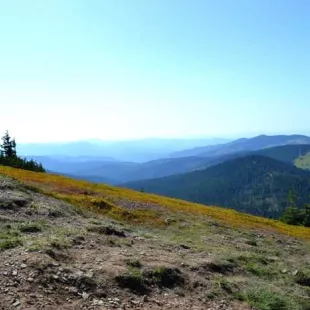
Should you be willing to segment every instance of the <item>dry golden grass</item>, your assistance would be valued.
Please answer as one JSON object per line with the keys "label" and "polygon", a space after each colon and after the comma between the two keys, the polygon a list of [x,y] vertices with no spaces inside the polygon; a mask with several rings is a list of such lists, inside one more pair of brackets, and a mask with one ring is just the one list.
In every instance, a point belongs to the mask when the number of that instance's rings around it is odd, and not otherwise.
{"label": "dry golden grass", "polygon": [[240,228],[258,229],[268,231],[278,232],[292,236],[301,238],[310,239],[310,229],[304,227],[287,225],[281,222],[264,218],[241,213],[230,209],[226,209],[212,206],[206,206],[175,199],[168,198],[156,195],[148,194],[102,184],[93,184],[88,182],[72,179],[62,176],[52,174],[40,173],[0,166],[0,173],[14,178],[28,186],[44,193],[69,202],[83,209],[87,209],[110,216],[117,219],[143,224],[162,225],[164,222],[164,212],[142,209],[127,210],[117,205],[117,201],[123,199],[136,202],[155,204],[167,209],[167,211],[174,213],[180,212],[216,219],[227,225]]}

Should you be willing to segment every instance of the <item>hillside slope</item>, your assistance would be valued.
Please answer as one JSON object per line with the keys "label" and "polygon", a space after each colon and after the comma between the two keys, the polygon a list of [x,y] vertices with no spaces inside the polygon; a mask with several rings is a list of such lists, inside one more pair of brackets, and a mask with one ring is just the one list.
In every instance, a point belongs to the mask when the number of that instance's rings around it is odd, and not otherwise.
{"label": "hillside slope", "polygon": [[262,135],[252,138],[244,138],[240,139],[227,143],[218,145],[210,146],[195,148],[178,152],[172,154],[171,157],[183,157],[190,156],[211,157],[230,154],[239,152],[252,151],[256,151],[261,149],[284,145],[310,144],[310,137],[302,135],[277,135],[273,136]]}
{"label": "hillside slope", "polygon": [[304,310],[309,309],[308,289],[310,274],[307,257],[310,237],[310,229],[290,226],[279,222],[238,213],[232,210],[203,206],[166,198],[103,185],[96,185],[55,175],[33,173],[0,166],[0,207],[0,271],[2,275],[0,290],[0,309],[49,309],[182,309],[239,310],[262,309]]}
{"label": "hillside slope", "polygon": [[263,149],[255,152],[255,154],[264,156],[287,163],[295,164],[295,162],[298,158],[302,157],[310,152],[310,144],[294,144],[296,145],[292,145],[278,146],[276,147]]}
{"label": "hillside slope", "polygon": [[309,151],[306,153],[301,155],[297,158],[294,161],[295,166],[297,166],[299,168],[307,170],[310,170],[310,151]]}
{"label": "hillside slope", "polygon": [[291,187],[298,197],[297,203],[300,207],[309,202],[310,182],[310,173],[273,159],[258,155],[249,155],[247,156],[227,161],[223,163],[204,170],[165,178],[134,182],[124,184],[124,186],[138,190],[142,189],[147,192],[160,194],[196,202],[233,208],[239,211],[245,212],[256,215],[261,215],[269,217],[277,217],[281,215],[287,205],[287,196]]}

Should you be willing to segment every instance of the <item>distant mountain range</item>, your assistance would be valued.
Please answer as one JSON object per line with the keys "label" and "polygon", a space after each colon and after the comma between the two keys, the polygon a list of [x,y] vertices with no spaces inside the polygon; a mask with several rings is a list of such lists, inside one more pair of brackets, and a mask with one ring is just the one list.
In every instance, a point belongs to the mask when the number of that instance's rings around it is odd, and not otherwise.
{"label": "distant mountain range", "polygon": [[[118,161],[111,155],[123,150],[124,154],[118,158],[128,158],[142,150],[142,141],[138,142],[108,145],[103,143],[104,147],[97,141],[94,147],[89,148],[82,157],[80,147],[87,149],[88,144],[65,145],[64,150],[56,148],[54,153],[65,153],[65,155],[35,156],[28,157],[41,162],[48,171],[63,174],[78,179],[86,180],[98,183],[106,183],[169,196],[206,204],[212,204],[236,209],[244,212],[271,217],[279,217],[287,205],[287,195],[291,187],[296,193],[299,205],[310,202],[309,172],[297,168],[310,169],[310,138],[302,135],[276,136],[268,136],[262,135],[250,139],[244,138],[229,142],[202,146],[181,151],[168,153],[164,158],[144,162]],[[182,145],[199,143],[199,141],[186,142],[179,140],[179,145],[174,139],[170,147],[162,141],[149,140],[144,143],[143,155],[140,159],[154,156],[176,148]],[[68,154],[73,148],[77,153]],[[156,150],[156,144],[161,146]]]}
{"label": "distant mountain range", "polygon": [[[310,143],[310,137],[298,135],[290,136],[260,136],[250,139],[245,138],[230,142],[221,144],[201,147],[199,150],[205,150],[198,156],[174,157],[167,157],[160,159],[140,163],[127,161],[118,161],[113,158],[106,156],[72,156],[76,154],[74,153],[69,156],[29,156],[37,161],[42,162],[46,169],[58,173],[63,173],[81,179],[85,179],[93,182],[117,184],[139,180],[158,178],[200,170],[204,169],[223,162],[227,160],[237,158],[243,155],[252,154],[256,150],[260,150],[258,154],[265,155],[272,158],[279,159],[286,157],[288,161],[292,161],[291,158],[297,158],[299,154],[306,154]],[[277,143],[280,145],[279,149],[269,147]],[[289,147],[281,149],[286,142]],[[192,151],[183,151],[184,154],[188,154]],[[146,147],[144,153],[148,152]],[[301,143],[309,143],[309,144],[299,144]]]}
{"label": "distant mountain range", "polygon": [[82,141],[63,143],[42,143],[20,144],[19,143],[17,151],[22,156],[30,156],[69,157],[95,157],[93,158],[103,157],[113,159],[116,161],[144,162],[167,157],[172,153],[178,151],[203,145],[214,145],[227,142],[230,140],[219,138],[205,138],[163,139],[151,138],[153,139],[148,139],[121,141],[104,141],[98,140]]}
{"label": "distant mountain range", "polygon": [[[251,214],[277,218],[282,214],[287,205],[287,197],[291,188],[297,197],[297,205],[301,207],[305,204],[310,202],[310,172],[297,168],[290,163],[284,163],[283,161],[290,161],[286,158],[282,161],[280,161],[260,155],[246,155],[235,159],[231,159],[219,164],[203,170],[194,172],[157,179],[140,181],[124,184],[124,187],[177,198],[204,204],[221,206],[231,208]],[[280,151],[280,149],[272,150],[271,155],[277,157]]]}
{"label": "distant mountain range", "polygon": [[276,146],[298,144],[310,144],[310,137],[302,135],[281,135],[271,136],[262,135],[252,138],[243,138],[224,144],[212,145],[185,150],[173,153],[170,157],[181,157],[192,156],[207,157],[211,157],[230,154],[239,152],[248,151],[256,151],[261,149],[268,148]]}

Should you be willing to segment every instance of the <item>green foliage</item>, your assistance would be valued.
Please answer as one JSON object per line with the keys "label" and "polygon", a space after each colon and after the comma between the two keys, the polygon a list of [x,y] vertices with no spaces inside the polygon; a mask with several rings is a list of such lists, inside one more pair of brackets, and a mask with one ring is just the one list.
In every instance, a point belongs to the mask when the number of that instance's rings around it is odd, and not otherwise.
{"label": "green foliage", "polygon": [[302,225],[303,223],[303,211],[295,207],[287,207],[284,212],[281,218],[279,219],[285,223],[292,225]]}
{"label": "green foliage", "polygon": [[310,204],[306,204],[303,208],[298,209],[297,207],[291,206],[287,207],[284,212],[280,220],[287,224],[294,225],[301,225],[306,227],[310,227]]}
{"label": "green foliage", "polygon": [[171,288],[178,285],[182,286],[185,282],[185,280],[179,269],[175,268],[161,267],[159,267],[154,270],[151,274],[154,278],[159,286]]}
{"label": "green foliage", "polygon": [[16,144],[15,139],[11,139],[7,130],[6,132],[2,138],[3,143],[0,148],[1,148],[1,154],[2,156],[11,158],[16,157]]}
{"label": "green foliage", "polygon": [[20,238],[20,234],[17,231],[9,229],[0,229],[0,251],[3,251],[9,249],[14,248],[20,245],[22,245],[22,242]]}
{"label": "green foliage", "polygon": [[1,148],[0,161],[0,165],[27,170],[38,172],[45,172],[45,170],[42,165],[41,163],[37,163],[33,160],[31,160],[23,159],[17,156],[16,149],[16,144],[15,139],[11,139],[7,130],[5,134],[2,138],[3,143],[0,147]]}
{"label": "green foliage", "polygon": [[28,222],[20,225],[19,230],[24,233],[37,233],[42,231],[42,225],[38,224],[40,223],[32,222]]}
{"label": "green foliage", "polygon": [[256,263],[252,262],[248,262],[245,267],[246,271],[247,271],[259,277],[267,277],[265,278],[271,277],[275,275],[275,273],[273,272],[265,266],[262,266]]}
{"label": "green foliage", "polygon": [[136,260],[127,260],[126,263],[128,266],[135,268],[141,268],[142,266],[142,264],[140,260],[138,259],[134,259]]}
{"label": "green foliage", "polygon": [[17,246],[22,245],[22,241],[18,238],[11,238],[13,239],[8,239],[1,241],[0,242],[0,251],[3,250],[5,250],[17,247]]}
{"label": "green foliage", "polygon": [[307,227],[310,227],[310,204],[306,204],[308,205],[305,205],[303,209],[302,208],[303,218],[303,225]]}
{"label": "green foliage", "polygon": [[264,310],[287,310],[296,309],[295,307],[291,309],[291,305],[290,303],[285,296],[283,296],[273,291],[262,288],[254,288],[249,290],[248,290],[244,299],[252,306],[256,307],[257,309]]}
{"label": "green foliage", "polygon": [[116,279],[118,283],[121,287],[128,288],[136,293],[140,294],[145,293],[148,291],[142,272],[138,269],[136,268],[130,267],[126,273],[122,275],[117,276]]}

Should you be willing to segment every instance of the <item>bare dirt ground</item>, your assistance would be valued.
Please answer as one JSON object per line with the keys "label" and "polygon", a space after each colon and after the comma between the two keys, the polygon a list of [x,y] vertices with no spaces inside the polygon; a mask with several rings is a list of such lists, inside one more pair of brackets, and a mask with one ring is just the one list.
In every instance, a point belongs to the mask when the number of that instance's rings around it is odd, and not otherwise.
{"label": "bare dirt ground", "polygon": [[[43,309],[47,310],[58,309],[193,309],[201,310],[206,309],[246,310],[253,309],[244,301],[228,297],[235,293],[236,282],[243,286],[248,284],[245,273],[236,265],[228,261],[222,264],[214,262],[214,255],[209,250],[193,246],[189,241],[180,242],[176,232],[144,227],[134,227],[92,214],[82,213],[73,206],[66,203],[29,190],[11,179],[0,177],[0,309],[6,310],[15,309]],[[217,231],[216,238],[230,243],[230,237],[223,228],[214,226]],[[212,236],[210,232],[203,238],[206,243],[210,242]],[[213,248],[223,241],[213,240]],[[294,240],[290,239],[288,243],[294,247]],[[246,244],[246,252],[253,245]],[[237,235],[234,242],[241,243]],[[235,282],[227,281],[233,277]]]}

